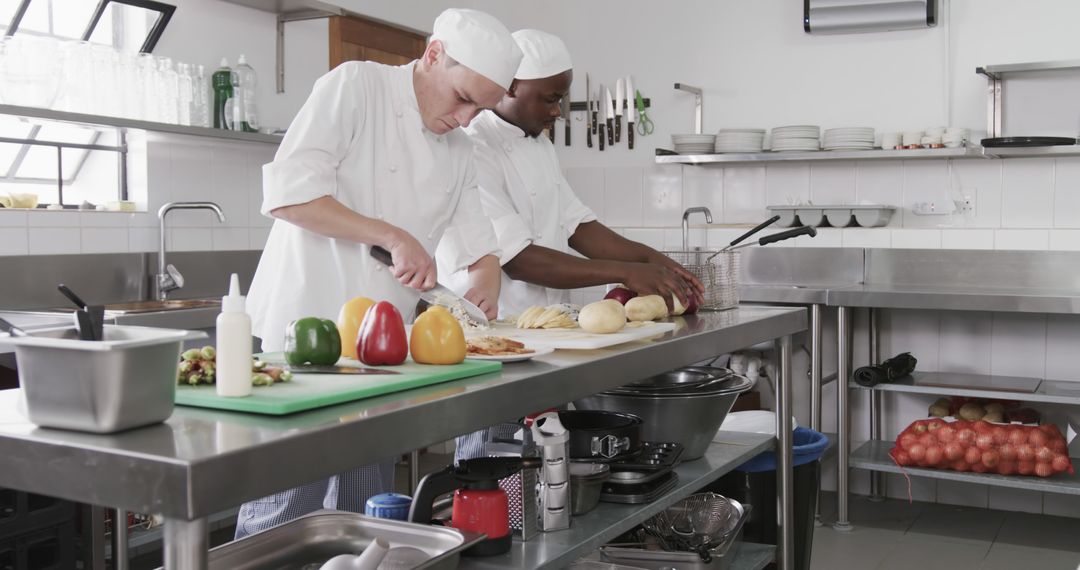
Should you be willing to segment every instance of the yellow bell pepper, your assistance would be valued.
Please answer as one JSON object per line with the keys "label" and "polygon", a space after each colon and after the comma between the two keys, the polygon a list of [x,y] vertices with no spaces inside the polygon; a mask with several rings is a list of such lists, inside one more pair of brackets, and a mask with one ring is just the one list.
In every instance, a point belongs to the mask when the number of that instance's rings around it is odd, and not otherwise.
{"label": "yellow bell pepper", "polygon": [[348,301],[341,308],[336,323],[341,340],[341,357],[357,359],[357,340],[360,327],[367,310],[375,304],[374,300],[364,297],[357,297]]}
{"label": "yellow bell pepper", "polygon": [[412,358],[416,363],[445,365],[461,363],[466,357],[466,344],[463,331],[460,325],[446,308],[439,306],[432,306],[415,320],[412,329],[410,344]]}

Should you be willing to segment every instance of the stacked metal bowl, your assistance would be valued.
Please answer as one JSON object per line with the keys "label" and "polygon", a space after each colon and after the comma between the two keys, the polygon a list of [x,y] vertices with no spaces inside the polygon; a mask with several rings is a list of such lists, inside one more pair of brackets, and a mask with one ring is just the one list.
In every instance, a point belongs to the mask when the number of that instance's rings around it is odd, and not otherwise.
{"label": "stacked metal bowl", "polygon": [[738,395],[753,388],[755,382],[725,368],[696,366],[691,366],[678,369],[574,401],[576,409],[613,411],[636,415],[644,420],[642,436],[645,441],[681,443],[684,448],[682,460],[693,460],[703,456],[717,430],[730,410]]}

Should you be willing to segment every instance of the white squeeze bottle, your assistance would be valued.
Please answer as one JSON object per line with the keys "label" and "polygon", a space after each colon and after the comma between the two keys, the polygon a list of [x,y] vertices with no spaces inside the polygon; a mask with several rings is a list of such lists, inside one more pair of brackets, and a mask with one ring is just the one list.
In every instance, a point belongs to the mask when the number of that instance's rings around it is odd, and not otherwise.
{"label": "white squeeze bottle", "polygon": [[249,396],[252,391],[252,330],[251,319],[245,311],[245,297],[240,294],[238,274],[231,274],[229,293],[222,298],[222,312],[217,318],[216,391],[219,396],[228,397],[238,397]]}

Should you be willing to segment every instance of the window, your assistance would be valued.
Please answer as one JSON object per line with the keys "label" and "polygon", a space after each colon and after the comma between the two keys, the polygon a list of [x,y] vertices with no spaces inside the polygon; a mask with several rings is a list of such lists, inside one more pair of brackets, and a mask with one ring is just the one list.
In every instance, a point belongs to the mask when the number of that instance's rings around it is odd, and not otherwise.
{"label": "window", "polygon": [[66,40],[85,40],[95,43],[111,46],[123,51],[140,51],[150,54],[172,16],[176,6],[152,0],[100,0],[96,3],[91,0],[0,0],[0,32],[7,36],[16,34],[46,36]]}
{"label": "window", "polygon": [[85,201],[95,205],[104,205],[112,201],[127,199],[124,175],[126,168],[126,147],[122,130],[0,115],[0,197],[32,194],[37,196],[36,204],[28,204],[24,199],[8,207],[43,207],[49,204],[58,204],[66,208],[76,208]]}

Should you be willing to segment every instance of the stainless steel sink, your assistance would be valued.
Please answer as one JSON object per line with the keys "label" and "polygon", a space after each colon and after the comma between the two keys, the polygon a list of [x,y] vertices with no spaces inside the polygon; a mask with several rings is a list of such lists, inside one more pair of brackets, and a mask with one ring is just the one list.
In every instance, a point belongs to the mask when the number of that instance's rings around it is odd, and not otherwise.
{"label": "stainless steel sink", "polygon": [[105,305],[106,314],[111,313],[117,315],[122,315],[204,308],[219,308],[221,304],[220,299],[170,299],[161,301],[156,300],[125,302]]}

